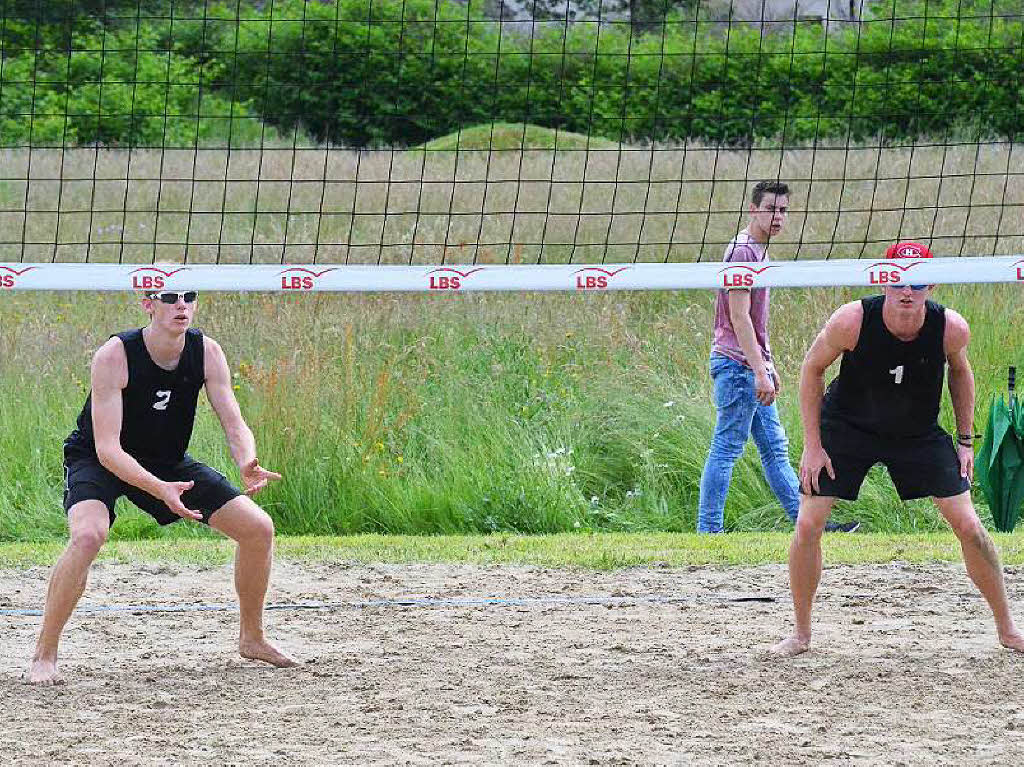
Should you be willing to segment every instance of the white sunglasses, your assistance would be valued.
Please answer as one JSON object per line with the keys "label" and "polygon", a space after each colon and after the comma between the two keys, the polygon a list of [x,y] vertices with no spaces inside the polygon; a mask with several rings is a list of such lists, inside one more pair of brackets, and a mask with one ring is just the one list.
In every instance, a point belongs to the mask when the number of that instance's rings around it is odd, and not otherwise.
{"label": "white sunglasses", "polygon": [[197,291],[186,291],[182,292],[166,291],[147,293],[147,298],[154,300],[158,300],[165,304],[171,305],[175,304],[180,300],[187,304],[195,302],[197,298]]}

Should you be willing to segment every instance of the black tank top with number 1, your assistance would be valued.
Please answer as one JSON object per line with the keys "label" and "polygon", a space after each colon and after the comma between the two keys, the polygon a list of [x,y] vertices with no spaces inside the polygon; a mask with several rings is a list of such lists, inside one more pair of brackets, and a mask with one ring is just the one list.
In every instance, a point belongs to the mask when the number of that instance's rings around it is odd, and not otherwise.
{"label": "black tank top with number 1", "polygon": [[[145,345],[141,328],[116,334],[124,346],[127,358],[128,382],[122,393],[123,416],[120,438],[123,449],[141,463],[176,464],[184,457],[192,434],[198,396],[204,384],[204,345],[202,332],[196,329],[187,329],[184,348],[176,368],[172,372],[159,367],[152,359]],[[91,391],[77,420],[77,428],[68,438],[65,444],[67,453],[96,454],[92,420]]]}
{"label": "black tank top with number 1", "polygon": [[905,438],[926,437],[942,432],[938,420],[946,363],[944,348],[945,307],[927,300],[925,322],[918,336],[907,343],[895,337],[886,327],[882,315],[884,295],[862,299],[863,317],[858,343],[853,350],[845,352],[842,358],[839,376],[831,382],[825,394],[822,412],[822,425],[851,427],[882,438]]}

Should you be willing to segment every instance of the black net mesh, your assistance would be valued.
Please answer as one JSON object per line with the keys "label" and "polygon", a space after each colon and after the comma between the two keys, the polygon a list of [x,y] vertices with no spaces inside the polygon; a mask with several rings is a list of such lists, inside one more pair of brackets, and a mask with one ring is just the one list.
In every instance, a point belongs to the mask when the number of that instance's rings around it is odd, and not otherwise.
{"label": "black net mesh", "polygon": [[763,2],[360,0],[229,2],[0,0],[0,262],[356,263],[361,264],[688,262],[716,260],[744,220],[753,183],[782,178],[793,187],[791,220],[772,255],[802,259],[873,257],[896,238],[924,241],[939,255],[1000,255],[1024,251],[1024,154],[1020,142],[1024,30],[1020,3],[959,1]]}

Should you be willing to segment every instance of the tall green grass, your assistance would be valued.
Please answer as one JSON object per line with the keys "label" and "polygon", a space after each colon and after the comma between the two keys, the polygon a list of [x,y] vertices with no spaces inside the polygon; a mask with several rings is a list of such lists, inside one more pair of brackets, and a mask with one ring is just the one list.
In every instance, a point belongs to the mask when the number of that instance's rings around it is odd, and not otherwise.
{"label": "tall green grass", "polygon": [[[712,293],[693,291],[669,293],[468,295],[202,295],[196,324],[222,343],[232,364],[237,396],[256,435],[261,461],[286,477],[259,497],[282,532],[299,534],[611,531],[692,531],[698,485],[715,418],[706,366],[714,310]],[[0,540],[45,540],[63,536],[61,446],[86,396],[90,353],[112,332],[143,323],[144,314],[124,295],[7,293],[0,306]],[[972,352],[981,404],[1004,385],[1007,363],[1024,363],[1020,286],[940,287],[936,298],[963,312],[973,326]],[[802,446],[795,382],[802,354],[832,309],[862,292],[837,288],[775,291],[772,325],[785,385],[779,404],[796,464]],[[869,476],[859,502],[841,506],[837,514],[862,519],[867,529],[901,533],[939,529],[942,523],[927,503],[901,504],[883,471]],[[764,480],[752,445],[735,470],[726,510],[726,524],[734,530],[784,530],[789,525]],[[203,401],[191,453],[231,474],[231,461],[216,419]],[[116,538],[204,535],[199,526],[180,524],[165,533],[122,501]],[[943,423],[953,426],[947,401]]]}

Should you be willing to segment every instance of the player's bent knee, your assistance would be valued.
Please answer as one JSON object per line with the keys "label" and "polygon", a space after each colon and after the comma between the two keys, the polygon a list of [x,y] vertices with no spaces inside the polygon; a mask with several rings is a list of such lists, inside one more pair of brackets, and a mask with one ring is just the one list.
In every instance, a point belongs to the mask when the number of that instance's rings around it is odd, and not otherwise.
{"label": "player's bent knee", "polygon": [[273,521],[268,514],[247,496],[239,496],[226,504],[212,515],[210,522],[212,526],[239,542],[256,543],[269,546],[273,541],[275,530]]}
{"label": "player's bent knee", "polygon": [[252,536],[263,542],[269,543],[272,542],[275,534],[275,527],[272,519],[264,510],[257,508],[257,512],[253,515],[252,526]]}
{"label": "player's bent knee", "polygon": [[68,516],[69,522],[70,546],[94,557],[107,540],[109,529],[109,512],[105,505],[97,501],[89,500],[77,504],[70,509]]}
{"label": "player's bent knee", "polygon": [[987,534],[983,525],[976,513],[962,515],[948,519],[949,523],[957,537],[962,540],[975,540],[981,538]]}
{"label": "player's bent knee", "polygon": [[264,511],[260,510],[248,518],[245,525],[236,537],[237,541],[250,545],[268,548],[272,547],[275,531],[273,521]]}
{"label": "player's bent knee", "polygon": [[832,499],[815,496],[811,497],[802,496],[801,505],[795,525],[796,535],[802,539],[811,540],[821,539],[832,505]]}
{"label": "player's bent knee", "polygon": [[795,532],[802,540],[813,540],[822,538],[825,525],[825,519],[810,515],[800,514],[795,525]]}
{"label": "player's bent knee", "polygon": [[88,525],[84,525],[72,529],[70,539],[70,545],[84,553],[95,556],[106,542],[108,537],[108,529],[98,526]]}

